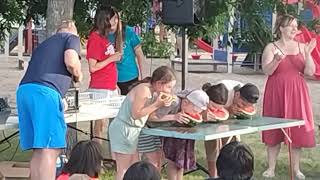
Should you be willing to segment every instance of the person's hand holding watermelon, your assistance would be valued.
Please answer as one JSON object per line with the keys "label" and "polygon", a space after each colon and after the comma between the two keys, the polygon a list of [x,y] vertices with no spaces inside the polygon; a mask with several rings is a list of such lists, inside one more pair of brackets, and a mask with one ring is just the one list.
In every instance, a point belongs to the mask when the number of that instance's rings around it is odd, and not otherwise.
{"label": "person's hand holding watermelon", "polygon": [[228,108],[226,109],[228,110],[230,115],[235,115],[241,113],[241,109],[237,104],[233,104]]}
{"label": "person's hand holding watermelon", "polygon": [[176,114],[175,115],[175,119],[178,123],[183,124],[188,124],[190,120],[181,112],[180,112]]}

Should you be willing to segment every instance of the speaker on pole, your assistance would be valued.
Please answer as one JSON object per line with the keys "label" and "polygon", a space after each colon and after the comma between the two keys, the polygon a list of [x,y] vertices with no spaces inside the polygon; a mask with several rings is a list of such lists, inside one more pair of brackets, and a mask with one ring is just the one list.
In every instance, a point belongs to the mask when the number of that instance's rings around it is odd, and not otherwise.
{"label": "speaker on pole", "polygon": [[190,25],[194,25],[199,24],[204,16],[204,9],[205,1],[203,0],[163,0],[162,8],[163,18],[163,23],[169,25],[183,25],[181,26]]}

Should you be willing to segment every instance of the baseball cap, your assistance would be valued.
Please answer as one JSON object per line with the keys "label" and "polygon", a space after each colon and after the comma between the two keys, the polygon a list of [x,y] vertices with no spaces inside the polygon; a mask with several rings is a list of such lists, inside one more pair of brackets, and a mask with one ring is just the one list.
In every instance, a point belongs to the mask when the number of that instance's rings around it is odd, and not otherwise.
{"label": "baseball cap", "polygon": [[240,96],[248,102],[251,103],[257,103],[257,101],[259,98],[259,90],[254,84],[248,83],[246,84],[239,89],[240,95]]}
{"label": "baseball cap", "polygon": [[198,90],[193,90],[191,91],[187,94],[186,94],[185,98],[189,100],[191,102],[196,106],[202,110],[206,110],[207,108],[207,106],[209,102],[209,98],[207,94],[202,90],[200,90],[196,89]]}

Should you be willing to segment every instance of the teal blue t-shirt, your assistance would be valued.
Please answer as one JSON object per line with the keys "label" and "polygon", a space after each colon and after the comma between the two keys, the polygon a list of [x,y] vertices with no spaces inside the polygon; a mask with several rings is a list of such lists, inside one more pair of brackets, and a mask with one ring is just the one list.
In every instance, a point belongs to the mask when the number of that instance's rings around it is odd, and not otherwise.
{"label": "teal blue t-shirt", "polygon": [[[132,27],[126,26],[125,33],[125,38],[123,46],[123,55],[121,61],[117,63],[118,77],[118,82],[126,82],[134,79],[138,77],[139,75],[138,67],[136,61],[135,48],[141,43],[140,39],[136,33],[134,31]],[[110,42],[115,43],[115,38],[114,34],[109,34],[108,38]]]}

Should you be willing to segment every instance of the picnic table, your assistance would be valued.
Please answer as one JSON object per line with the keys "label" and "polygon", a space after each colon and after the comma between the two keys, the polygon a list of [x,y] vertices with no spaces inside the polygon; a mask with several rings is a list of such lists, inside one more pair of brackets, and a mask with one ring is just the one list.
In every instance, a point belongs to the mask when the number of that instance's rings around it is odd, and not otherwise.
{"label": "picnic table", "polygon": [[[72,112],[66,113],[65,111],[64,118],[65,116],[65,121],[68,125],[69,128],[82,132],[86,134],[90,134],[91,138],[93,137],[92,130],[93,130],[92,126],[92,122],[96,120],[114,118],[117,114],[119,110],[119,106],[120,102],[112,102],[111,105],[106,100],[102,98],[98,99],[92,100],[94,99],[80,99],[79,102],[80,105],[79,112]],[[2,130],[13,129],[18,129],[18,116],[16,115],[10,115],[5,124],[0,124],[0,131]],[[90,122],[90,133],[81,130],[76,128],[76,123],[78,123],[79,122]],[[15,131],[17,132],[13,133],[7,137],[6,137],[2,140],[0,140],[0,144],[10,139],[20,132],[19,131]],[[89,93],[80,93],[80,97],[82,95],[88,96]],[[116,100],[120,99],[119,98],[123,99],[123,96],[116,97]],[[118,105],[114,107],[110,106],[112,105],[114,104]]]}
{"label": "picnic table", "polygon": [[[221,61],[217,61],[210,59],[200,59],[198,60],[188,59],[188,65],[205,65],[209,66],[208,65],[213,67],[213,70],[214,72],[217,71],[217,66],[219,65],[223,65],[227,66],[228,64],[227,62]],[[170,60],[171,64],[171,68],[174,69],[175,69],[175,64],[182,64],[182,62],[181,58],[175,58]],[[188,72],[200,72],[198,71],[192,71],[188,70]],[[202,70],[201,72],[203,72]]]}
{"label": "picnic table", "polygon": [[[191,128],[187,127],[165,127],[149,128],[145,128],[141,131],[145,134],[164,137],[168,137],[184,139],[190,139],[194,140],[207,141],[227,137],[238,135],[247,134],[268,130],[277,129],[281,129],[286,136],[289,142],[288,148],[289,148],[289,157],[290,173],[291,179],[293,179],[293,174],[291,162],[291,148],[290,129],[288,134],[284,129],[296,126],[300,126],[304,125],[304,121],[302,120],[285,119],[281,118],[263,117],[256,117],[251,120],[231,120],[223,121],[219,123],[203,123]],[[198,169],[195,170],[202,170],[208,174],[208,171],[204,167],[197,163]]]}

